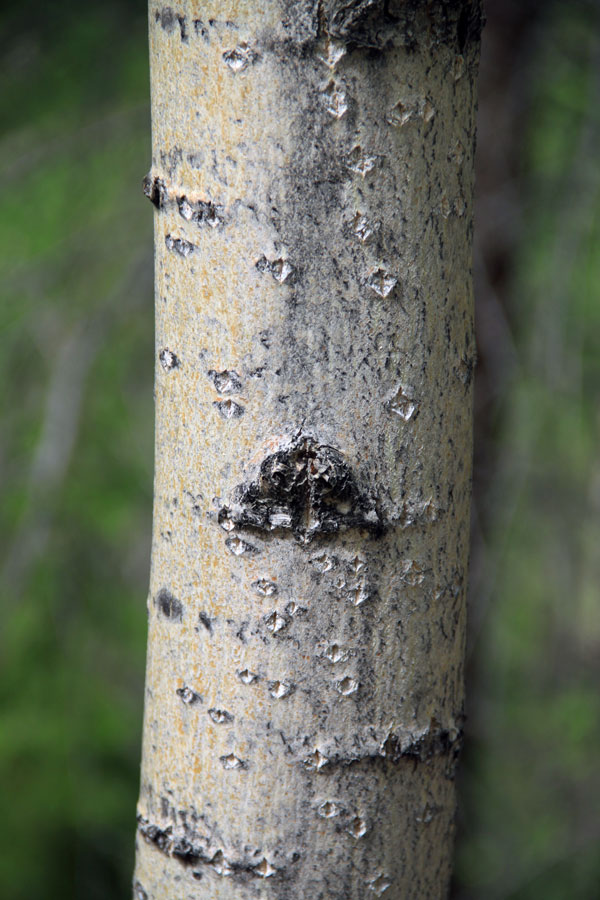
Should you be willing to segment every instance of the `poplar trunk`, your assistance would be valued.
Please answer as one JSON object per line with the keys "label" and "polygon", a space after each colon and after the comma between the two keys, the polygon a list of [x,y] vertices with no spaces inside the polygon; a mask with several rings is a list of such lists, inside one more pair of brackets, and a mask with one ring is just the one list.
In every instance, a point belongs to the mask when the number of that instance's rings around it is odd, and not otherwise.
{"label": "poplar trunk", "polygon": [[137,900],[357,900],[384,894],[387,900],[443,898],[449,886],[455,810],[454,773],[461,740],[471,460],[471,386],[474,358],[471,260],[475,85],[481,20],[479,2],[340,0],[182,0],[173,8],[150,3],[153,159],[144,189],[156,208],[156,445],[154,518],[143,754],[134,893]]}

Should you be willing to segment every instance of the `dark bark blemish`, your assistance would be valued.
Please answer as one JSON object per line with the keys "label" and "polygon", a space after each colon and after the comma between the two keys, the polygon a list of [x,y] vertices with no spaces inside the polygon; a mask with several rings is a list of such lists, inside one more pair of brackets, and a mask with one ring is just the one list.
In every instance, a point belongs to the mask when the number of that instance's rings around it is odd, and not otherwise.
{"label": "dark bark blemish", "polygon": [[176,147],[167,152],[163,151],[160,152],[160,160],[161,168],[167,171],[170,178],[173,178],[178,167],[181,163],[183,158],[183,153],[181,148]]}
{"label": "dark bark blemish", "polygon": [[251,586],[258,595],[264,597],[275,595],[278,591],[278,587],[276,583],[265,578],[261,578],[253,582]]}
{"label": "dark bark blemish", "polygon": [[474,371],[476,364],[476,358],[469,356],[463,356],[460,360],[458,366],[453,369],[455,375],[465,386],[465,388],[469,388],[473,378]]}
{"label": "dark bark blemish", "polygon": [[203,164],[204,156],[201,152],[189,153],[187,157],[189,163],[192,167],[197,169],[201,169]]}
{"label": "dark bark blemish", "polygon": [[283,0],[284,12],[282,23],[288,42],[302,51],[320,38],[326,40],[335,39],[351,50],[357,48],[374,58],[392,46],[402,46],[409,52],[414,52],[421,36],[432,36],[436,42],[463,47],[478,40],[482,25],[481,0],[406,0]]}
{"label": "dark bark blemish", "polygon": [[158,849],[165,853],[169,853],[170,847],[172,843],[172,827],[170,826],[164,829],[146,819],[140,815],[137,816],[138,825],[138,829],[143,838],[149,843],[154,845]]}
{"label": "dark bark blemish", "polygon": [[223,60],[234,73],[242,71],[250,65],[256,62],[259,58],[259,54],[255,51],[245,42],[241,42],[234,49],[226,51],[222,54]]}
{"label": "dark bark blemish", "polygon": [[234,716],[226,710],[220,709],[214,707],[208,710],[208,714],[212,721],[216,724],[229,724],[234,721]]}
{"label": "dark bark blemish", "polygon": [[176,691],[177,697],[178,695],[184,704],[191,705],[198,702],[202,702],[202,697],[190,688],[187,686],[177,689]]}
{"label": "dark bark blemish", "polygon": [[[159,210],[165,209],[169,205],[176,204],[180,214],[184,220],[200,227],[205,226],[216,228],[224,224],[225,220],[223,207],[208,200],[191,198],[183,194],[170,194],[164,179],[151,171],[144,178],[142,184],[144,193]],[[161,162],[168,171],[171,178],[182,159],[182,154],[180,150],[176,150],[169,154],[161,154]],[[187,158],[189,163],[196,168],[200,168],[202,164],[202,156],[198,154],[188,154]]]}
{"label": "dark bark blemish", "polygon": [[395,274],[381,267],[379,267],[371,272],[366,280],[368,288],[379,297],[386,299],[398,284],[398,279]]}
{"label": "dark bark blemish", "polygon": [[398,735],[390,734],[376,752],[359,754],[355,756],[337,755],[324,756],[317,750],[307,759],[301,761],[305,768],[320,770],[336,767],[347,767],[357,765],[390,763],[396,766],[404,761],[412,761],[416,763],[426,763],[436,756],[445,756],[448,761],[448,776],[453,777],[463,743],[463,730],[443,728],[433,719],[430,728],[424,733],[408,740],[402,739]]}
{"label": "dark bark blemish", "polygon": [[201,36],[208,44],[209,40],[208,30],[201,19],[193,19],[193,25],[194,31],[197,36]]}
{"label": "dark bark blemish", "polygon": [[161,815],[162,813],[163,818],[167,818],[175,812],[170,800],[166,796],[161,796],[160,799]]}
{"label": "dark bark blemish", "polygon": [[193,223],[199,226],[207,225],[213,228],[217,227],[223,224],[223,212],[222,207],[216,205],[210,201],[198,200],[192,200],[184,195],[177,197],[177,203],[180,214],[185,220]]}
{"label": "dark bark blemish", "polygon": [[188,38],[186,22],[186,15],[178,15],[177,17],[180,29],[180,35],[182,42],[188,43]]}
{"label": "dark bark blemish", "polygon": [[389,412],[397,416],[406,422],[418,416],[418,405],[414,398],[414,391],[410,388],[399,386],[391,397],[385,401],[384,405]]}
{"label": "dark bark blemish", "polygon": [[231,553],[236,556],[246,555],[258,553],[259,549],[255,546],[247,542],[236,536],[226,539],[225,544]]}
{"label": "dark bark blemish", "polygon": [[364,528],[375,534],[381,534],[382,526],[373,501],[359,490],[354,477],[342,454],[333,447],[320,444],[310,437],[300,437],[290,442],[286,448],[267,456],[262,462],[257,479],[236,489],[232,503],[220,510],[219,516],[238,526],[266,531],[289,531],[301,542],[308,543],[316,534],[331,534],[352,528]]}
{"label": "dark bark blemish", "polygon": [[246,669],[239,671],[236,673],[241,682],[247,685],[254,683],[259,680],[259,675],[251,671],[246,668]]}
{"label": "dark bark blemish", "polygon": [[277,258],[273,260],[269,260],[263,255],[256,263],[256,268],[261,272],[269,272],[275,280],[280,283],[286,282],[294,272],[294,268],[286,258]]}
{"label": "dark bark blemish", "polygon": [[170,33],[173,29],[175,21],[175,16],[172,9],[167,7],[155,12],[155,22],[159,23],[164,30]]}
{"label": "dark bark blemish", "polygon": [[220,393],[238,393],[242,388],[242,384],[240,376],[233,370],[224,370],[219,372],[211,368],[207,373],[208,377],[211,379],[216,390]]}
{"label": "dark bark blemish", "polygon": [[219,758],[225,770],[234,770],[247,769],[248,765],[247,761],[241,759],[233,753],[228,753],[230,754],[220,756]]}
{"label": "dark bark blemish", "polygon": [[393,44],[401,44],[409,51],[414,51],[418,43],[418,37],[425,29],[429,30],[436,41],[450,45],[456,44],[461,52],[471,44],[475,44],[479,41],[483,20],[480,0],[431,0],[426,4],[421,0],[318,0],[317,5],[319,12],[319,31],[327,37],[334,38],[345,43],[349,48],[358,47],[372,53],[381,52]]}
{"label": "dark bark blemish", "polygon": [[409,23],[412,19],[405,7],[411,5],[409,0],[400,3],[393,0],[318,0],[319,34],[329,39],[333,38],[345,44],[351,49],[357,47],[373,55],[379,53],[391,45],[400,37],[406,46],[410,33]]}
{"label": "dark bark blemish", "polygon": [[433,720],[428,732],[414,739],[409,744],[404,744],[395,736],[390,736],[384,744],[383,751],[386,757],[393,763],[397,763],[403,760],[412,760],[416,762],[427,762],[435,756],[445,756],[448,761],[448,776],[453,776],[463,744],[463,731],[455,729],[451,730],[442,728]]}
{"label": "dark bark blemish", "polygon": [[178,859],[183,863],[193,864],[197,863],[198,859],[194,845],[186,838],[182,837],[174,841],[172,846],[171,853],[172,856]]}
{"label": "dark bark blemish", "polygon": [[249,621],[243,621],[240,627],[236,633],[236,637],[243,643],[247,643],[245,632],[249,625]]}
{"label": "dark bark blemish", "polygon": [[267,366],[263,365],[264,366],[258,366],[252,370],[248,371],[248,377],[251,378],[261,379],[264,373],[267,369]]}
{"label": "dark bark blemish", "polygon": [[384,0],[322,0],[321,4],[328,33],[333,36],[349,39],[360,36],[365,30],[369,18],[382,15],[388,5]]}
{"label": "dark bark blemish", "polygon": [[282,699],[291,696],[297,689],[295,684],[284,681],[277,680],[268,683],[269,694],[274,699]]}
{"label": "dark bark blemish", "polygon": [[165,371],[169,371],[179,367],[180,363],[177,355],[167,348],[163,348],[159,354],[159,359],[162,366]]}
{"label": "dark bark blemish", "polygon": [[376,165],[381,161],[381,155],[373,154],[366,150],[360,145],[356,144],[352,149],[346,159],[346,167],[350,170],[358,174],[364,179],[368,173],[372,171]]}
{"label": "dark bark blemish", "polygon": [[[235,529],[236,523],[232,519],[227,508],[223,507],[218,511],[217,522],[224,531],[229,532]],[[217,503],[221,502],[219,498],[215,498],[215,502]]]}
{"label": "dark bark blemish", "polygon": [[213,401],[213,406],[215,406],[222,418],[227,419],[240,418],[245,413],[245,408],[229,398],[223,400]]}
{"label": "dark bark blemish", "polygon": [[[479,45],[482,30],[485,20],[481,0],[438,0],[429,10],[429,26],[435,42],[456,48],[457,53],[461,54]],[[421,0],[410,0],[413,20],[418,13]]]}
{"label": "dark bark blemish", "polygon": [[167,249],[176,253],[185,258],[192,254],[196,248],[194,244],[182,238],[175,238],[170,234],[165,235],[165,244]]}
{"label": "dark bark blemish", "polygon": [[473,44],[478,44],[481,38],[481,34],[485,20],[480,0],[473,0],[469,3],[463,3],[459,17],[457,27],[457,36],[458,48],[462,54],[467,47]]}
{"label": "dark bark blemish", "polygon": [[156,598],[156,603],[161,613],[169,620],[181,622],[183,615],[183,607],[180,601],[175,597],[164,587],[159,592]]}
{"label": "dark bark blemish", "polygon": [[160,177],[151,175],[153,174],[149,172],[144,178],[142,182],[143,193],[149,199],[157,209],[163,209],[167,198],[167,190],[164,182]]}
{"label": "dark bark blemish", "polygon": [[206,630],[212,635],[212,621],[205,611],[201,611],[199,614],[199,620]]}
{"label": "dark bark blemish", "polygon": [[289,616],[282,616],[276,609],[264,617],[264,621],[267,628],[272,635],[277,635],[289,626],[291,619]]}
{"label": "dark bark blemish", "polygon": [[148,894],[139,881],[136,880],[133,886],[134,900],[148,900]]}
{"label": "dark bark blemish", "polygon": [[[184,821],[182,825],[169,825],[162,827],[139,815],[137,816],[138,830],[144,840],[166,856],[177,859],[183,866],[204,866],[191,872],[194,879],[201,880],[205,871],[213,870],[217,875],[226,876],[239,883],[246,883],[255,878],[269,878],[273,881],[284,872],[283,868],[273,866],[263,855],[260,849],[246,846],[244,856],[240,859],[227,858],[221,849],[214,850],[208,846],[206,840]],[[231,754],[221,758],[225,768],[241,768],[247,765]],[[228,766],[225,761],[237,760],[242,765]],[[144,891],[139,900],[148,900]],[[185,814],[180,812],[179,817],[184,818]],[[297,862],[293,857],[291,862]],[[177,814],[172,812],[176,819]]]}
{"label": "dark bark blemish", "polygon": [[186,16],[180,13],[175,13],[171,7],[166,7],[155,13],[155,22],[159,23],[163,30],[170,34],[179,26],[181,40],[187,42]]}
{"label": "dark bark blemish", "polygon": [[282,26],[289,42],[293,45],[300,46],[315,39],[318,34],[319,25],[318,20],[318,8],[321,0],[310,0],[302,2],[295,0],[287,0],[283,5],[284,11],[281,21]]}

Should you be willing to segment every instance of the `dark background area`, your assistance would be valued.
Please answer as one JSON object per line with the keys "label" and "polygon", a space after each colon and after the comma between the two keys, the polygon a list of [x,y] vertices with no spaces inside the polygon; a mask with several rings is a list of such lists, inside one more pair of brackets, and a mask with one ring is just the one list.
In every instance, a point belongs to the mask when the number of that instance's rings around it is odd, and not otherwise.
{"label": "dark background area", "polygon": [[[3,799],[0,821],[0,897],[4,900],[102,900],[129,897],[140,747],[151,514],[153,426],[152,212],[139,187],[151,160],[145,0],[5,3],[0,14],[0,307],[1,351],[0,514],[0,777]],[[476,433],[466,746],[460,776],[459,832],[453,896],[459,900],[592,900],[600,895],[600,549],[600,11],[595,1],[489,0],[481,65],[475,260],[479,362],[476,376]]]}

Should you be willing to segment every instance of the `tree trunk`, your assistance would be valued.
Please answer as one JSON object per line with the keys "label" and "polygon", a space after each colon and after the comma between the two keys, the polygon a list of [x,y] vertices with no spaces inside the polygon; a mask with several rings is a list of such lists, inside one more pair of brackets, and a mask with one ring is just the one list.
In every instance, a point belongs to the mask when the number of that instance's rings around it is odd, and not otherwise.
{"label": "tree trunk", "polygon": [[135,889],[137,900],[251,900],[356,900],[385,893],[387,899],[445,897],[450,872],[455,804],[453,776],[460,744],[471,455],[471,384],[474,356],[471,265],[474,92],[481,20],[478,1],[182,0],[175,9],[150,3],[154,164],[144,186],[156,209],[156,472],[145,721]]}

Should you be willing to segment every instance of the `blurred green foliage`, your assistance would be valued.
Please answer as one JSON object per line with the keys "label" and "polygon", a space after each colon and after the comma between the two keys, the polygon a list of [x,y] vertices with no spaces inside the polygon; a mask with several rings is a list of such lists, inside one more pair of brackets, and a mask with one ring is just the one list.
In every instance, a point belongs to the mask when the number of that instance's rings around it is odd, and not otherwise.
{"label": "blurred green foliage", "polygon": [[[142,715],[145,615],[151,521],[153,345],[151,211],[139,188],[150,157],[146,15],[145,2],[16,3],[0,17],[0,146],[1,198],[0,235],[2,431],[0,435],[2,574],[0,781],[5,787],[0,829],[0,897],[4,900],[90,900],[129,896]],[[591,27],[589,6],[557,3],[545,14],[535,53],[533,95],[522,140],[524,217],[509,314],[519,359],[494,434],[499,465],[486,497],[489,526],[484,536],[487,575],[473,599],[469,736],[462,775],[461,837],[457,856],[456,896],[491,900],[590,900],[600,892],[599,766],[600,582],[600,303],[600,169],[597,152],[600,135],[600,29]]]}
{"label": "blurred green foliage", "polygon": [[600,895],[600,768],[598,764],[600,740],[600,308],[600,105],[600,22],[597,3],[549,4],[538,27],[521,143],[523,203],[509,314],[518,362],[505,395],[495,437],[498,465],[484,496],[490,527],[483,537],[485,578],[473,597],[472,674],[469,686],[470,720],[462,779],[461,837],[457,863],[457,896],[490,900],[590,900]]}
{"label": "blurred green foliage", "polygon": [[140,189],[150,156],[149,99],[145,3],[23,4],[1,17],[0,168],[1,175],[0,260],[2,354],[0,358],[2,432],[0,436],[2,576],[0,779],[4,789],[0,827],[0,896],[5,900],[127,897],[130,883],[143,695],[145,607],[151,521],[153,324],[151,211]]}

